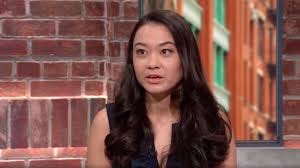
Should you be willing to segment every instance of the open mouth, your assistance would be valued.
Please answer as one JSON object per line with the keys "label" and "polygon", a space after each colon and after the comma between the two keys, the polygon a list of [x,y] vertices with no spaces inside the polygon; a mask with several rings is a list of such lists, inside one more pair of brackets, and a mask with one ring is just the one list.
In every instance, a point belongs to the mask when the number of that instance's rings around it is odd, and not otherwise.
{"label": "open mouth", "polygon": [[147,76],[145,77],[147,78],[163,78],[159,75],[149,75]]}
{"label": "open mouth", "polygon": [[147,82],[153,84],[157,84],[161,82],[162,78],[162,76],[158,75],[150,75],[146,76],[146,78]]}

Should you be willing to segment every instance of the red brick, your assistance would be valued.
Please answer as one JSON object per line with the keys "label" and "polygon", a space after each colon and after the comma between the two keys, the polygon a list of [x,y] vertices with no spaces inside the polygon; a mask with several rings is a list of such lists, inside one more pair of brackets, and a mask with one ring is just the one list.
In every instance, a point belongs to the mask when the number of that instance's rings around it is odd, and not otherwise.
{"label": "red brick", "polygon": [[286,140],[283,142],[283,146],[284,148],[293,149],[299,149],[300,147],[300,141],[290,140]]}
{"label": "red brick", "polygon": [[79,159],[64,159],[66,160],[58,159],[51,159],[47,160],[30,160],[29,163],[29,168],[81,168],[81,160]]}
{"label": "red brick", "polygon": [[107,37],[109,37],[109,39],[114,39],[111,37],[114,37],[114,33],[113,35],[114,31],[113,27],[114,25],[114,21],[117,19],[108,19],[106,23],[107,23],[106,29],[107,31]]}
{"label": "red brick", "polygon": [[24,1],[18,0],[1,0],[0,3],[0,16],[20,16],[25,15],[25,5]]}
{"label": "red brick", "polygon": [[105,75],[105,70],[107,66],[108,65],[104,62],[100,62],[99,65],[99,75],[101,76],[105,76],[106,74]]}
{"label": "red brick", "polygon": [[294,76],[295,74],[295,68],[294,64],[295,65],[293,61],[283,61],[282,64],[282,72],[284,76]]}
{"label": "red brick", "polygon": [[283,54],[288,54],[295,55],[300,54],[300,49],[299,47],[300,43],[300,39],[284,39],[283,42],[283,50],[282,48]]}
{"label": "red brick", "polygon": [[8,118],[8,114],[9,102],[6,100],[0,100],[0,136],[1,134],[0,139],[0,149],[6,148],[7,146],[7,141],[8,143],[7,139],[8,137],[7,133],[8,129],[7,126]]}
{"label": "red brick", "polygon": [[95,67],[93,63],[91,62],[73,62],[72,65],[72,77],[91,77],[95,75]]}
{"label": "red brick", "polygon": [[133,2],[127,1],[126,3],[125,1],[124,8],[124,16],[127,17],[132,17],[137,18],[138,14],[138,4],[137,2]]}
{"label": "red brick", "polygon": [[300,61],[296,61],[295,64],[295,76],[300,77]]}
{"label": "red brick", "polygon": [[[137,22],[131,21],[116,21],[114,24],[114,37],[117,38],[122,38],[129,39],[129,37],[136,23]],[[125,26],[126,28],[126,29],[124,28]]]}
{"label": "red brick", "polygon": [[25,96],[25,83],[23,82],[0,82],[0,97],[18,97]]}
{"label": "red brick", "polygon": [[80,96],[81,94],[81,82],[79,81],[33,81],[31,84],[31,96],[36,97],[55,96]]}
{"label": "red brick", "polygon": [[86,157],[87,148],[85,147],[69,147],[67,148],[57,148],[57,157],[78,157],[76,158],[81,157]]}
{"label": "red brick", "polygon": [[108,66],[109,72],[109,76],[111,80],[115,80],[114,81],[119,79],[121,74],[123,70],[123,64],[119,63],[109,63]]}
{"label": "red brick", "polygon": [[87,116],[88,104],[87,99],[72,99],[71,102],[71,115],[72,117],[71,122],[72,120],[71,133],[72,137],[71,144],[72,147],[82,147],[86,146],[86,139],[88,134],[87,125]]}
{"label": "red brick", "polygon": [[12,65],[14,65],[10,62],[0,62],[0,78],[5,77],[11,77],[12,73]]}
{"label": "red brick", "polygon": [[11,103],[11,148],[27,148],[28,146],[28,104],[27,100],[13,100]]}
{"label": "red brick", "polygon": [[115,82],[110,81],[106,83],[106,88],[108,101],[112,101],[114,98],[114,90]]}
{"label": "red brick", "polygon": [[283,4],[283,15],[286,16],[296,16],[298,15],[299,17],[300,13],[300,2],[296,0],[286,0],[282,2]]}
{"label": "red brick", "polygon": [[23,78],[27,77],[36,78],[40,76],[40,64],[36,62],[18,62],[17,65],[17,77],[25,77]]}
{"label": "red brick", "polygon": [[25,40],[0,40],[0,56],[6,56],[10,55],[15,56],[22,56],[27,54],[27,44]]}
{"label": "red brick", "polygon": [[76,157],[86,157],[86,147],[60,147],[58,148],[35,148],[9,149],[4,149],[1,151],[2,155],[0,162],[2,158],[3,159],[10,160],[24,158],[32,158],[45,159],[49,158]]}
{"label": "red brick", "polygon": [[85,86],[85,94],[88,95],[93,95],[98,96],[103,94],[103,82],[99,81],[86,81]]}
{"label": "red brick", "polygon": [[109,56],[114,57],[119,57],[120,55],[121,46],[119,42],[110,42],[109,45]]}
{"label": "red brick", "polygon": [[86,43],[86,55],[89,56],[103,56],[105,55],[104,50],[105,52],[105,46],[104,41],[96,40],[87,40]]}
{"label": "red brick", "polygon": [[98,2],[88,1],[83,3],[85,3],[85,6],[86,16],[104,16],[104,2]]}
{"label": "red brick", "polygon": [[47,78],[66,78],[67,76],[68,68],[67,63],[61,62],[50,62],[48,63],[44,63],[44,77]]}
{"label": "red brick", "polygon": [[3,168],[25,168],[25,164],[24,160],[20,161],[21,160],[15,161],[17,160],[0,160],[0,167]]}
{"label": "red brick", "polygon": [[47,101],[45,100],[32,100],[30,101],[31,117],[31,135],[30,139],[31,141],[31,147],[40,147],[38,148],[46,147],[44,148],[48,147],[48,110]]}
{"label": "red brick", "polygon": [[283,23],[283,30],[284,34],[286,34],[288,36],[296,36],[300,34],[300,27],[299,29],[300,23],[300,19],[286,19],[288,20],[284,20]]}
{"label": "red brick", "polygon": [[3,34],[9,36],[50,36],[55,35],[55,26],[54,21],[36,20],[4,20],[3,23]]}
{"label": "red brick", "polygon": [[108,17],[112,17],[119,16],[120,7],[119,2],[118,2],[111,1],[107,2],[107,9]]}
{"label": "red brick", "polygon": [[77,40],[33,40],[32,43],[32,55],[37,56],[41,55],[42,57],[43,55],[50,56],[80,56],[81,54],[81,42]]}
{"label": "red brick", "polygon": [[103,98],[92,98],[91,101],[91,107],[90,111],[91,109],[90,123],[92,123],[92,121],[95,116],[98,112],[104,108],[105,108],[105,99]]}
{"label": "red brick", "polygon": [[51,120],[52,126],[51,130],[52,134],[51,141],[52,139],[52,147],[64,147],[68,146],[68,100],[66,99],[55,99],[57,100],[52,100],[52,113]]}
{"label": "red brick", "polygon": [[39,1],[31,1],[30,4],[30,10],[32,15],[35,16],[44,16],[42,17],[49,16],[80,16],[81,14],[81,5],[79,1],[48,1],[43,0]]}
{"label": "red brick", "polygon": [[300,95],[300,80],[284,80],[282,84],[282,94],[285,95]]}
{"label": "red brick", "polygon": [[300,100],[283,100],[283,111],[284,115],[300,115]]}
{"label": "red brick", "polygon": [[128,47],[128,42],[124,42],[123,44],[122,42],[124,49],[125,53],[127,53]]}
{"label": "red brick", "polygon": [[299,135],[300,133],[300,120],[298,119],[290,119],[283,121],[283,134],[286,135]]}
{"label": "red brick", "polygon": [[61,21],[59,25],[59,35],[68,36],[104,36],[105,34],[105,24],[103,21],[97,20],[63,20],[65,21]]}
{"label": "red brick", "polygon": [[2,150],[2,159],[13,160],[13,159],[28,158],[50,158],[54,157],[54,152],[52,148],[21,148],[19,149],[8,149]]}

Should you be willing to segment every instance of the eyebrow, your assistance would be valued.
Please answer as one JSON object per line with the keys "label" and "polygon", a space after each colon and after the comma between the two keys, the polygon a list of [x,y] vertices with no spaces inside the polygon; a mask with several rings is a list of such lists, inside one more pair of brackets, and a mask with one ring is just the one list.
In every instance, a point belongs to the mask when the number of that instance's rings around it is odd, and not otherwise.
{"label": "eyebrow", "polygon": [[[175,45],[175,43],[170,41],[165,41],[167,42],[163,42],[159,44],[159,46],[163,46],[169,44],[176,46]],[[135,46],[140,45],[144,46],[148,46],[144,43],[142,42],[138,42],[133,45]]]}

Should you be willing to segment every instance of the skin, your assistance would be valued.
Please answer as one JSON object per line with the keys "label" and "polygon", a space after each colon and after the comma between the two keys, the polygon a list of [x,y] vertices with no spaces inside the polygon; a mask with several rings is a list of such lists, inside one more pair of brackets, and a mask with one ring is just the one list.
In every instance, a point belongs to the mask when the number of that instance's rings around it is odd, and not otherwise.
{"label": "skin", "polygon": [[109,133],[109,125],[108,120],[107,113],[105,109],[104,109],[97,113],[97,114],[93,120],[87,142],[88,142],[87,147],[87,156],[86,167],[89,168],[110,168],[111,166],[108,159],[104,153],[105,149],[105,144],[104,142],[105,138]]}
{"label": "skin", "polygon": [[[152,129],[154,136],[154,143],[157,154],[158,161],[160,161],[164,153],[168,151],[171,140],[171,126],[178,118],[176,109],[172,107],[170,97],[173,88],[178,84],[182,77],[182,70],[180,60],[173,37],[165,26],[159,24],[151,23],[141,27],[138,31],[134,40],[133,53],[133,64],[137,80],[142,85],[146,92],[146,103],[147,113],[152,125]],[[147,78],[148,75],[158,75],[161,77],[156,81],[152,81]]]}
{"label": "skin", "polygon": [[[145,89],[147,114],[152,124],[152,129],[154,136],[154,143],[157,154],[157,159],[160,163],[162,157],[169,149],[171,141],[171,129],[172,123],[178,122],[179,111],[171,104],[171,93],[172,91],[180,81],[182,77],[182,69],[178,53],[172,36],[166,27],[160,24],[150,23],[141,27],[136,34],[133,45],[133,62],[135,74],[138,81],[143,87]],[[87,165],[90,168],[95,168],[110,167],[109,162],[104,153],[105,146],[104,141],[107,134],[109,134],[108,120],[105,108],[96,115],[96,116],[92,124],[88,140]],[[235,144],[233,137],[230,145],[229,154],[227,160],[224,160],[223,167],[236,167]],[[149,75],[159,75],[160,79],[148,79]]]}

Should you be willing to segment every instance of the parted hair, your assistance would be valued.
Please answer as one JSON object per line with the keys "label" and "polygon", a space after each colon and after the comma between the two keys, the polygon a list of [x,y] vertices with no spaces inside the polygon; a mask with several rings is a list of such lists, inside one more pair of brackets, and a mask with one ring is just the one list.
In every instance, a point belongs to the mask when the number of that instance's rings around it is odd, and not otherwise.
{"label": "parted hair", "polygon": [[129,39],[125,66],[119,82],[115,89],[115,96],[113,112],[113,119],[111,122],[111,130],[105,139],[105,153],[111,162],[113,167],[121,168],[130,167],[130,161],[141,149],[141,145],[146,137],[151,137],[153,141],[153,134],[151,130],[151,123],[147,115],[145,94],[145,90],[138,82],[134,71],[133,60],[133,44],[136,33],[142,26],[152,23],[165,26],[171,34],[175,43],[181,63],[182,73],[182,78],[172,91],[171,96],[171,102],[175,105],[179,112],[179,118],[178,125],[174,131],[174,137],[169,151],[164,158],[165,160],[169,154],[174,154],[182,167],[207,168],[219,167],[226,158],[229,149],[229,145],[231,138],[231,132],[230,123],[225,110],[216,100],[205,79],[202,68],[197,43],[185,19],[173,11],[163,10],[156,10],[144,16],[138,21],[133,30]]}

